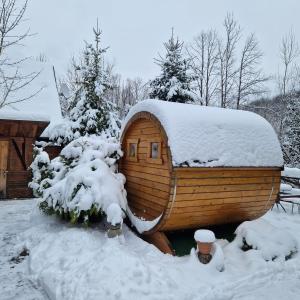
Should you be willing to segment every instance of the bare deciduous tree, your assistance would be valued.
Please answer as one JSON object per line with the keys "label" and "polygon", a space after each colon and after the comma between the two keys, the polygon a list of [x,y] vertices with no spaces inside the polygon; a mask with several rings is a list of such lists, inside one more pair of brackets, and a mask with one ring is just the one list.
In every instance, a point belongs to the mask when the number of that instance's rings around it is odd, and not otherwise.
{"label": "bare deciduous tree", "polygon": [[240,27],[237,22],[234,18],[232,14],[227,14],[223,23],[225,30],[225,40],[224,42],[219,38],[218,45],[219,75],[219,85],[221,101],[221,107],[228,107],[230,98],[232,96],[232,92],[234,85],[237,72],[235,65],[235,55],[237,43],[240,39],[241,31]]}
{"label": "bare deciduous tree", "polygon": [[281,44],[280,51],[280,58],[283,65],[283,73],[279,78],[279,87],[283,96],[285,96],[287,93],[289,89],[289,83],[291,82],[293,75],[293,71],[292,73],[291,67],[294,62],[299,55],[299,47],[294,34],[292,30],[287,34],[287,35],[283,37]]}
{"label": "bare deciduous tree", "polygon": [[201,34],[194,38],[193,43],[187,47],[187,52],[190,59],[190,65],[192,69],[196,79],[196,88],[198,96],[200,100],[201,105],[209,105],[216,91],[216,78],[217,54],[217,35],[214,30],[210,30],[206,32],[201,32]]}
{"label": "bare deciduous tree", "polygon": [[246,40],[244,46],[242,50],[240,59],[239,63],[237,85],[236,108],[239,109],[241,104],[242,104],[251,96],[258,96],[266,91],[264,84],[268,79],[268,77],[264,76],[260,67],[260,62],[262,57],[262,53],[259,49],[258,41],[252,33]]}
{"label": "bare deciduous tree", "polygon": [[34,72],[27,74],[22,74],[21,69],[22,64],[29,58],[21,58],[14,60],[10,58],[9,53],[10,47],[18,45],[23,40],[30,35],[29,33],[29,29],[25,29],[22,33],[21,28],[23,27],[24,15],[28,4],[28,0],[24,0],[19,6],[19,1],[15,0],[1,0],[0,5],[0,98],[0,108],[6,106],[7,106],[30,99],[36,95],[42,88],[26,96],[20,96],[20,91],[30,84],[39,74],[39,72]]}
{"label": "bare deciduous tree", "polygon": [[146,99],[149,95],[149,84],[144,82],[141,78],[138,77],[134,79],[126,79],[126,81],[120,86],[121,92],[120,94],[119,105],[121,112],[121,117],[124,117],[127,113],[130,107],[137,103],[139,101]]}

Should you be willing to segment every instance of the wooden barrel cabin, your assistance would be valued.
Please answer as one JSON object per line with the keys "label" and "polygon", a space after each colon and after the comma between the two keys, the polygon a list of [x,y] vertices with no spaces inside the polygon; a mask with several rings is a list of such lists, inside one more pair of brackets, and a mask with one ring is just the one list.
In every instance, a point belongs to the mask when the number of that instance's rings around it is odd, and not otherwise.
{"label": "wooden barrel cabin", "polygon": [[40,136],[49,123],[48,117],[41,115],[19,112],[2,110],[0,113],[0,199],[27,198],[32,196],[32,192],[28,185],[32,177],[29,167],[33,160],[33,145]]}
{"label": "wooden barrel cabin", "polygon": [[251,112],[187,104],[174,103],[157,100],[146,100],[137,104],[130,110],[122,129],[121,141],[124,156],[120,164],[120,170],[127,178],[126,187],[128,195],[128,209],[131,221],[138,231],[144,234],[194,228],[250,220],[260,217],[272,206],[278,195],[283,161],[280,145],[272,126],[263,118]]}

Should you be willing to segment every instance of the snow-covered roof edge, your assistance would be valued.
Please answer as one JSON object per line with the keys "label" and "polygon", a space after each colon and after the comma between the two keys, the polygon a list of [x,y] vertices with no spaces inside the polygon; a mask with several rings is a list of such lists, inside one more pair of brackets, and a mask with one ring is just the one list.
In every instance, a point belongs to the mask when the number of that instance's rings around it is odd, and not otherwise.
{"label": "snow-covered roof edge", "polygon": [[199,105],[175,103],[158,100],[149,99],[140,102],[132,107],[124,121],[121,131],[122,136],[127,124],[132,117],[137,113],[146,112],[150,113],[156,117],[162,125],[168,137],[168,142],[172,156],[172,163],[174,167],[283,167],[283,158],[281,148],[276,134],[272,126],[262,117],[252,112],[212,107],[204,107]]}
{"label": "snow-covered roof edge", "polygon": [[1,110],[0,108],[0,120],[12,120],[27,121],[46,122],[50,122],[50,116],[46,115],[47,114],[34,113],[22,112],[18,111],[6,110]]}

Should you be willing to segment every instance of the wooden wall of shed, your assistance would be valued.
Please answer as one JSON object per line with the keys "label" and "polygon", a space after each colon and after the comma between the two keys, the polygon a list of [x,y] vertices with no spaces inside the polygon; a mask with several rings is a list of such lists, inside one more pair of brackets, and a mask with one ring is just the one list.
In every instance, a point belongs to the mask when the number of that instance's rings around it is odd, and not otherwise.
{"label": "wooden wall of shed", "polygon": [[0,137],[17,137],[36,138],[40,136],[49,123],[49,122],[38,121],[34,121],[12,120],[4,120],[0,119]]}
{"label": "wooden wall of shed", "polygon": [[28,187],[28,183],[31,181],[32,175],[30,170],[28,169],[33,159],[33,148],[34,138],[28,138],[14,137],[10,139],[9,150],[7,182],[7,198],[25,198],[32,197],[32,190]]}
{"label": "wooden wall of shed", "polygon": [[28,183],[31,181],[32,177],[32,173],[29,171],[11,171],[8,173],[7,180],[7,197],[8,199],[19,198],[29,198],[33,197],[32,190],[28,187]]}
{"label": "wooden wall of shed", "polygon": [[[124,152],[124,156],[119,165],[120,170],[126,177],[126,187],[128,195],[128,202],[131,209],[137,216],[142,217],[148,220],[153,220],[162,214],[169,200],[170,192],[170,180],[169,161],[167,144],[161,133],[159,125],[152,120],[144,118],[134,121],[134,122],[127,131],[122,141],[122,148]],[[148,144],[150,139],[161,139],[162,143],[162,156],[163,164],[158,164],[150,163],[147,159]],[[127,145],[127,139],[139,139],[138,150],[138,157],[137,161],[128,160]]]}
{"label": "wooden wall of shed", "polygon": [[[278,195],[280,187],[280,178],[281,174],[279,169],[261,168],[194,168],[187,169],[181,168],[175,168],[173,174],[176,185],[176,193],[174,202],[170,201],[168,205],[168,209],[170,213],[161,230],[173,230],[187,228],[193,228],[211,225],[230,223],[254,219],[264,214],[267,210],[271,208]],[[175,189],[172,192],[174,195]]]}
{"label": "wooden wall of shed", "polygon": [[50,159],[51,160],[57,157],[57,155],[58,157],[62,149],[62,147],[60,146],[48,146],[44,148],[44,152],[45,150],[48,154]]}
{"label": "wooden wall of shed", "polygon": [[39,121],[13,120],[6,120],[0,119],[0,139],[9,141],[8,158],[6,188],[6,197],[10,199],[13,198],[25,198],[32,197],[32,191],[28,188],[28,184],[31,180],[32,176],[31,171],[28,169],[33,159],[33,145],[37,137],[39,137],[46,127],[48,126],[49,122]]}

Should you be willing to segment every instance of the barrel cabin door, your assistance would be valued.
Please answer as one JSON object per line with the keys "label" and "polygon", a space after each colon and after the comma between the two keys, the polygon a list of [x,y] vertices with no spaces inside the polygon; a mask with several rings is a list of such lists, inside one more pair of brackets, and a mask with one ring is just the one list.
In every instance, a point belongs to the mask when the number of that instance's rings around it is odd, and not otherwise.
{"label": "barrel cabin door", "polygon": [[7,176],[8,156],[8,150],[9,142],[7,141],[0,141],[0,199],[2,199],[6,197],[6,192]]}

